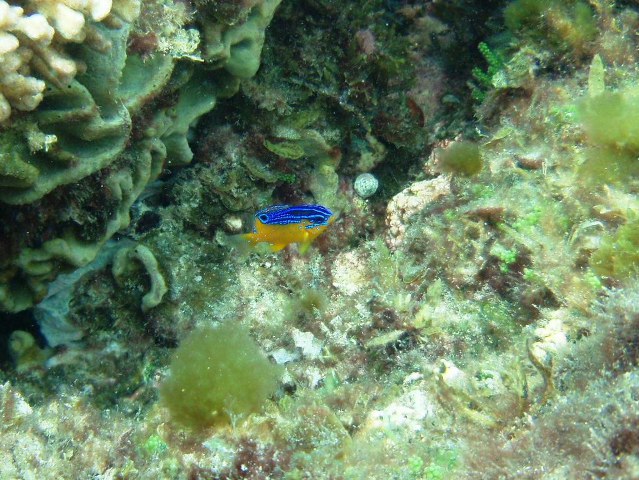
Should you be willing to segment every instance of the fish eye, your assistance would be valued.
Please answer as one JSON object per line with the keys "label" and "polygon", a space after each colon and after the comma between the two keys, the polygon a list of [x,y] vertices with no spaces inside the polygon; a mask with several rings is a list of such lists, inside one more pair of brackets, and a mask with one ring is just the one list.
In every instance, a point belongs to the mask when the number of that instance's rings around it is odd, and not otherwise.
{"label": "fish eye", "polygon": [[258,217],[258,218],[262,223],[266,223],[267,222],[269,218],[267,214],[260,214]]}

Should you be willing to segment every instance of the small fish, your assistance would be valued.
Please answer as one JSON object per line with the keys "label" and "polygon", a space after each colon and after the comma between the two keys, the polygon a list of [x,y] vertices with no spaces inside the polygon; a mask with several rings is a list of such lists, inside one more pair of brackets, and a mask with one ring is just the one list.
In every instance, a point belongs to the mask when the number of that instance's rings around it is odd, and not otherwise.
{"label": "small fish", "polygon": [[277,252],[291,243],[302,243],[300,251],[305,252],[313,240],[327,229],[334,216],[332,211],[321,205],[307,205],[294,206],[286,205],[275,205],[259,211],[255,215],[255,221],[253,233],[240,235],[251,245],[263,242],[269,243],[272,252]]}

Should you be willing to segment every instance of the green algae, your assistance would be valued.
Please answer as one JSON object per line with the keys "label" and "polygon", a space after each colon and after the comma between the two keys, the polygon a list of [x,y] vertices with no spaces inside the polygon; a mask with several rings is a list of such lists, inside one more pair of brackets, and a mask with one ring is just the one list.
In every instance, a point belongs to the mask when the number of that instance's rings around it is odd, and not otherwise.
{"label": "green algae", "polygon": [[260,410],[269,396],[275,392],[281,371],[264,357],[259,348],[241,327],[228,323],[217,328],[201,327],[195,330],[184,339],[173,355],[170,367],[170,374],[160,388],[161,403],[168,408],[174,421],[195,430],[227,423]]}
{"label": "green algae", "polygon": [[630,220],[625,224],[618,228],[615,233],[604,238],[601,245],[593,254],[590,259],[590,264],[594,272],[598,275],[613,278],[617,280],[626,280],[631,278],[639,272],[639,219],[635,218]]}
{"label": "green algae", "polygon": [[504,11],[504,22],[508,29],[533,41],[546,44],[553,50],[564,51],[581,52],[587,43],[593,40],[598,32],[594,11],[588,3],[578,0],[563,1],[559,0],[517,0],[510,3]]}
{"label": "green algae", "polygon": [[624,91],[606,91],[594,96],[590,96],[581,103],[579,113],[590,142],[598,146],[617,149],[630,152],[639,152],[639,92],[632,90]]}
{"label": "green algae", "polygon": [[264,145],[268,150],[275,154],[287,159],[296,160],[302,158],[305,154],[304,150],[298,143],[291,141],[284,141],[276,143],[265,140]]}
{"label": "green algae", "polygon": [[589,147],[585,153],[585,159],[577,168],[578,174],[587,182],[591,184],[622,184],[631,179],[639,177],[639,163],[636,158],[639,151],[639,95],[635,89],[614,91],[604,91],[596,95],[590,96],[583,100],[579,105],[578,113],[589,142]]}

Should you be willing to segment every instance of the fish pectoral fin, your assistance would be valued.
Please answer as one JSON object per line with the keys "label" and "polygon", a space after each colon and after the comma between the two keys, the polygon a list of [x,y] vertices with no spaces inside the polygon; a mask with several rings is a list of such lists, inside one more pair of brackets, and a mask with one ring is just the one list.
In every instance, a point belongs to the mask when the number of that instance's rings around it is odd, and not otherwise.
{"label": "fish pectoral fin", "polygon": [[253,233],[248,233],[244,234],[234,235],[234,236],[247,242],[249,245],[254,246],[258,243],[256,239],[256,235]]}
{"label": "fish pectoral fin", "polygon": [[286,244],[271,244],[270,247],[271,252],[277,252],[283,249],[288,245]]}
{"label": "fish pectoral fin", "polygon": [[311,241],[307,241],[300,244],[299,248],[299,252],[301,255],[305,255],[309,249],[312,242],[312,239]]}

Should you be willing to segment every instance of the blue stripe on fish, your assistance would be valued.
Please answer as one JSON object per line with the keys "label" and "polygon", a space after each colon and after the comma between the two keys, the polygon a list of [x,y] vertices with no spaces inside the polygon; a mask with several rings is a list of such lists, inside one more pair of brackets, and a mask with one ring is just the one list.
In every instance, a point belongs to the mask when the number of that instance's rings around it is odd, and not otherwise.
{"label": "blue stripe on fish", "polygon": [[323,225],[328,225],[328,221],[332,217],[333,212],[327,208],[321,205],[311,205],[310,204],[293,206],[287,205],[277,205],[271,206],[257,212],[255,217],[263,223],[270,225],[286,225],[307,221],[311,223],[306,228],[308,229]]}

